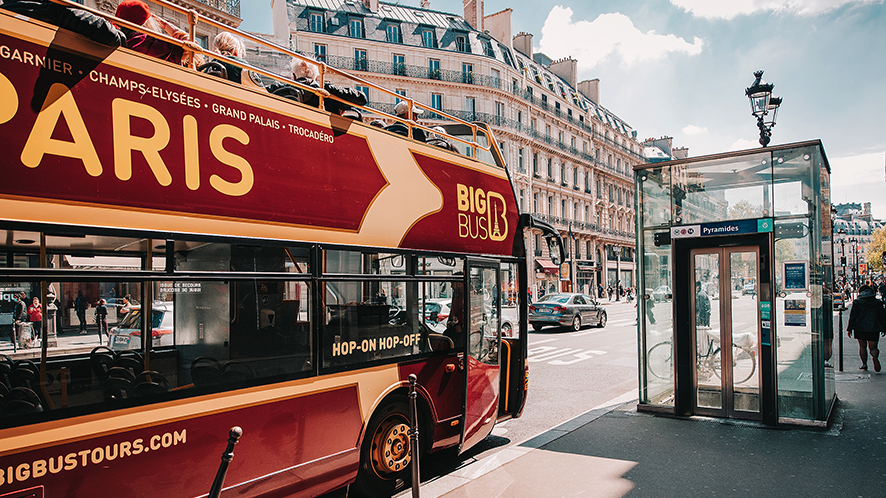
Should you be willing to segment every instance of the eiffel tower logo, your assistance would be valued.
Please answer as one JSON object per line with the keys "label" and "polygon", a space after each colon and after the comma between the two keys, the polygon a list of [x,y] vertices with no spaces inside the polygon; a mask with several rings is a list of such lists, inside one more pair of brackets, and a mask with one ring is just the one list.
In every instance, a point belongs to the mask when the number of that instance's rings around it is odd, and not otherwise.
{"label": "eiffel tower logo", "polygon": [[503,238],[502,234],[501,234],[498,222],[497,209],[497,204],[494,209],[495,211],[495,219],[493,229],[492,237],[500,239]]}

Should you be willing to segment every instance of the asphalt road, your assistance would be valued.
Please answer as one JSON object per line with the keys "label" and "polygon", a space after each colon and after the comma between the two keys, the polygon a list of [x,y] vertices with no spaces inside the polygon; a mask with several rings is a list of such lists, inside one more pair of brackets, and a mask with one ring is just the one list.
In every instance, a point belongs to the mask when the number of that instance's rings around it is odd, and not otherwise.
{"label": "asphalt road", "polygon": [[489,437],[454,462],[431,459],[422,467],[423,481],[479,459],[485,458],[509,446],[521,443],[610,400],[638,391],[638,368],[636,314],[634,303],[604,303],[609,321],[605,327],[585,326],[579,331],[556,327],[545,327],[540,332],[529,331],[529,395],[522,417],[498,424]]}

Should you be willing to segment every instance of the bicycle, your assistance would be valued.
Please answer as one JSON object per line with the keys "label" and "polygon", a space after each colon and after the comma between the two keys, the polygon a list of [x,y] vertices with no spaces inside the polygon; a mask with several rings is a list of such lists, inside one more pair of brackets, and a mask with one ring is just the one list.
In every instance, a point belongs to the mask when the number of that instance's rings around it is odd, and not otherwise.
{"label": "bicycle", "polygon": [[[647,354],[647,363],[650,374],[660,379],[667,380],[672,379],[674,375],[673,352],[671,340],[654,345]],[[711,373],[718,378],[722,378],[721,365],[721,351],[719,337],[708,328],[705,332],[708,340],[705,352],[699,351],[697,357],[697,368],[699,373],[709,378]],[[754,350],[737,344],[732,344],[732,367],[734,384],[741,384],[752,378],[756,369],[756,359]]]}

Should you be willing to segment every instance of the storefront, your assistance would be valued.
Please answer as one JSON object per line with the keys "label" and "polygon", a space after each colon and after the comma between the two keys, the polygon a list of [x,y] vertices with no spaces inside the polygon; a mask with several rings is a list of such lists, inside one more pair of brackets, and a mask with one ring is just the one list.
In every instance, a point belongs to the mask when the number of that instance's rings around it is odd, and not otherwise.
{"label": "storefront", "polygon": [[639,410],[680,416],[701,415],[762,421],[768,425],[789,424],[826,425],[836,400],[832,354],[834,337],[832,311],[832,232],[829,186],[830,169],[820,140],[634,167],[638,205],[638,267],[639,351],[641,362]]}

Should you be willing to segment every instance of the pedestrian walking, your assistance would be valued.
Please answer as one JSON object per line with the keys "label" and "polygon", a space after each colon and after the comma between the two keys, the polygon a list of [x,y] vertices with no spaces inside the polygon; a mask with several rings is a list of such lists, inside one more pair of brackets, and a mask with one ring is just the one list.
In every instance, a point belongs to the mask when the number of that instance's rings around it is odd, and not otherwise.
{"label": "pedestrian walking", "polygon": [[868,370],[867,360],[869,351],[875,372],[880,372],[881,366],[879,359],[878,341],[880,335],[886,335],[886,309],[883,302],[876,299],[874,290],[868,286],[861,286],[857,297],[853,302],[847,327],[847,333],[849,337],[855,337],[859,345],[859,355],[862,362],[860,370]]}
{"label": "pedestrian walking", "polygon": [[84,295],[82,290],[78,290],[78,295],[74,302],[74,307],[79,323],[79,333],[82,335],[87,333],[86,312],[89,306],[87,299]]}
{"label": "pedestrian walking", "polygon": [[99,300],[95,310],[95,317],[98,328],[99,342],[102,343],[105,335],[110,337],[107,318],[108,312],[106,304],[106,300],[102,298]]}
{"label": "pedestrian walking", "polygon": [[33,336],[33,340],[37,341],[41,341],[43,315],[42,306],[38,297],[33,297],[32,303],[28,308],[28,316],[29,320],[32,325]]}

